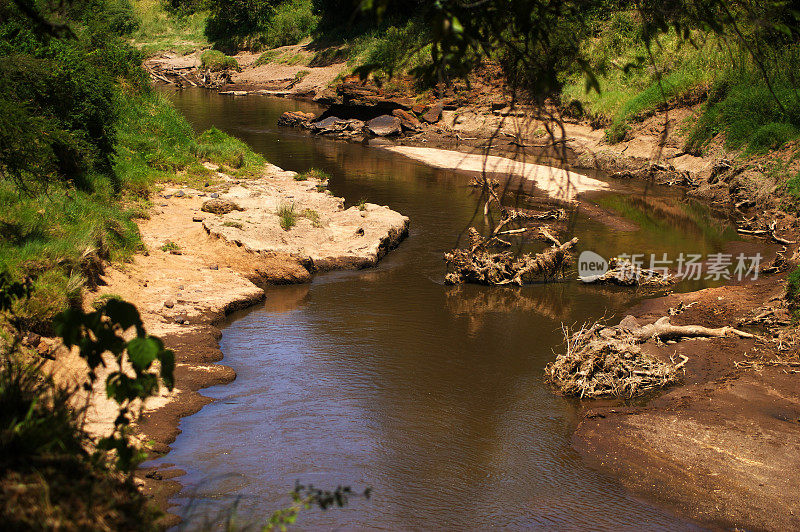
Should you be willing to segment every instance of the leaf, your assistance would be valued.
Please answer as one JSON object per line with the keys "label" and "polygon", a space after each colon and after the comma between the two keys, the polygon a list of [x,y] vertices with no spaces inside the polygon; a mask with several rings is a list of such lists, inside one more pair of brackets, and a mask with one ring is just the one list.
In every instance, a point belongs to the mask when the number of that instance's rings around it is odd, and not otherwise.
{"label": "leaf", "polygon": [[138,311],[133,304],[123,301],[115,299],[110,299],[105,304],[104,310],[106,315],[115,323],[119,325],[123,329],[127,329],[132,326],[136,326],[139,331],[142,327],[142,322]]}
{"label": "leaf", "polygon": [[131,362],[136,370],[143,371],[149,368],[152,363],[158,356],[160,349],[159,343],[152,337],[135,338],[128,342],[127,347],[128,355]]}

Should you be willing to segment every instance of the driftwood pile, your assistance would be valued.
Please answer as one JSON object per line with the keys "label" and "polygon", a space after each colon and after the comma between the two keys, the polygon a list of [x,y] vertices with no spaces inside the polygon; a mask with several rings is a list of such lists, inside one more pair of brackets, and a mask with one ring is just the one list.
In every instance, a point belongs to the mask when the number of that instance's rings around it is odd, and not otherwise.
{"label": "driftwood pile", "polygon": [[474,228],[469,228],[470,247],[466,249],[455,249],[443,255],[449,271],[445,277],[445,284],[471,283],[487,285],[504,285],[511,284],[522,285],[527,282],[544,281],[558,277],[569,262],[571,257],[570,250],[579,239],[575,238],[565,243],[561,243],[544,228],[540,229],[540,235],[552,242],[552,246],[543,252],[536,254],[517,254],[510,252],[492,252],[491,248],[504,242],[497,238],[497,231],[488,239],[482,237]]}
{"label": "driftwood pile", "polygon": [[612,284],[620,286],[630,286],[661,287],[668,286],[676,282],[675,277],[666,272],[638,267],[633,264],[628,259],[612,258],[609,261],[609,268],[604,274],[591,277],[582,277],[578,279],[587,284]]}
{"label": "driftwood pile", "polygon": [[557,356],[545,369],[548,380],[563,394],[585,398],[608,396],[631,398],[678,381],[688,358],[682,355],[680,362],[665,362],[642,349],[642,344],[649,340],[664,341],[693,337],[720,337],[730,335],[753,338],[752,334],[729,327],[709,328],[696,325],[679,326],[671,324],[668,315],[651,324],[639,325],[635,318],[628,316],[616,326],[608,327],[599,322],[590,326],[586,325],[573,334],[565,327],[566,352]]}

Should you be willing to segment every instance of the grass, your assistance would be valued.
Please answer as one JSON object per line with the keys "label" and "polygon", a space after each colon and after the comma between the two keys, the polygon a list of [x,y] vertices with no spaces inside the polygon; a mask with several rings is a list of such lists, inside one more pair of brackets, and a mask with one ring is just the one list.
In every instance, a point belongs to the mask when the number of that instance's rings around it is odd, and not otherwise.
{"label": "grass", "polygon": [[213,128],[199,135],[195,134],[185,118],[161,95],[156,92],[143,95],[131,94],[120,103],[121,115],[117,133],[119,140],[115,165],[115,171],[122,181],[125,194],[131,198],[147,198],[156,182],[181,183],[197,187],[213,181],[214,172],[203,166],[202,162],[209,162],[221,166],[221,170],[243,178],[261,176],[264,163],[264,158],[256,154],[243,142]]}
{"label": "grass", "polygon": [[[294,52],[283,50],[273,49],[263,52],[254,63],[257,67],[258,66],[274,63],[277,64],[284,64],[290,66],[302,65],[307,66],[310,60],[309,56],[300,52]],[[308,75],[308,71],[303,71],[307,73]]]}
{"label": "grass", "polygon": [[319,214],[316,210],[310,209],[305,209],[299,214],[303,217],[307,219],[311,222],[314,227],[321,227],[321,219]]}
{"label": "grass", "polygon": [[238,62],[235,58],[228,56],[217,50],[204,50],[201,55],[201,68],[214,72],[232,69],[239,71],[240,69]]}
{"label": "grass", "polygon": [[366,209],[366,199],[362,198],[362,200],[361,198],[357,204],[357,206],[359,211],[365,211]]}
{"label": "grass", "polygon": [[407,73],[417,67],[430,64],[431,60],[430,46],[426,45],[427,37],[426,32],[427,25],[421,20],[414,18],[403,22],[387,21],[382,25],[354,35],[340,35],[342,44],[335,48],[324,49],[317,53],[309,64],[313,66],[329,65],[335,62],[347,62],[352,71],[363,67],[379,80]]}
{"label": "grass", "polygon": [[166,252],[179,251],[177,252],[181,251],[181,249],[180,245],[170,240],[168,240],[160,246],[161,251]]}
{"label": "grass", "polygon": [[225,221],[223,224],[224,227],[231,227],[239,229],[243,229],[243,225],[241,222],[231,221]]}
{"label": "grass", "polygon": [[302,81],[304,78],[310,74],[310,71],[306,70],[301,70],[296,73],[294,77],[294,83],[298,83]]}
{"label": "grass", "polygon": [[21,351],[3,352],[0,362],[0,498],[5,502],[0,507],[0,520],[8,530],[33,530],[45,528],[69,529],[104,527],[121,530],[154,529],[157,513],[131,481],[110,472],[103,461],[95,459],[88,453],[89,440],[81,428],[81,410],[73,389],[59,385]]}
{"label": "grass", "polygon": [[126,93],[118,104],[120,118],[117,124],[117,141],[113,172],[118,185],[116,191],[105,175],[92,178],[92,190],[74,190],[54,182],[42,193],[23,194],[8,180],[0,181],[0,270],[8,271],[14,278],[33,277],[34,293],[30,300],[18,302],[16,310],[27,327],[47,334],[50,318],[66,308],[79,305],[83,286],[97,283],[102,263],[127,261],[135,252],[144,249],[134,219],[148,217],[149,197],[159,182],[180,183],[198,187],[210,182],[210,172],[200,163],[211,162],[234,175],[243,178],[262,175],[264,160],[244,143],[214,129],[197,136],[182,115],[161,95],[153,92],[144,94]]}
{"label": "grass", "polygon": [[296,225],[298,214],[294,202],[289,203],[284,203],[279,206],[276,213],[279,218],[280,227],[284,230],[287,231]]}
{"label": "grass", "polygon": [[313,168],[298,174],[294,179],[298,181],[304,181],[310,179],[314,179],[323,182],[330,180],[331,175],[323,170],[314,168]]}
{"label": "grass", "polygon": [[793,315],[795,320],[800,320],[800,266],[799,266],[789,274],[787,281],[787,294],[786,298],[789,303],[789,307]]}
{"label": "grass", "polygon": [[164,51],[172,51],[177,53],[184,54],[210,45],[205,33],[205,29],[208,13],[202,12],[185,15],[165,11],[163,0],[130,0],[139,22],[139,27],[131,36],[131,42],[147,56],[151,56]]}
{"label": "grass", "polygon": [[705,93],[709,95],[696,124],[689,126],[685,149],[699,155],[712,139],[721,135],[727,148],[742,150],[745,155],[763,154],[780,148],[790,141],[800,137],[800,96],[790,73],[800,68],[800,45],[786,46],[781,53],[767,59],[766,66],[772,86],[771,91],[748,53],[735,44],[698,31],[692,33],[692,43],[680,38],[673,31],[663,35],[648,51],[638,37],[639,25],[634,14],[623,12],[614,15],[599,28],[598,36],[585,44],[584,53],[599,76],[600,92],[586,90],[584,75],[578,73],[567,77],[562,91],[562,103],[571,108],[574,102],[595,123],[606,126],[607,141],[614,143],[625,139],[631,124],[672,102],[690,102],[700,100]]}

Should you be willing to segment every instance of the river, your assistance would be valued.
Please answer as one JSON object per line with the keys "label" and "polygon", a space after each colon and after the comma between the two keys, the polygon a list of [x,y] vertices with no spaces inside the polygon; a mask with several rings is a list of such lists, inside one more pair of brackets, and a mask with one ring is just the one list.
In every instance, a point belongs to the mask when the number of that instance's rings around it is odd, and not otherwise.
{"label": "river", "polygon": [[[560,326],[623,313],[640,297],[629,290],[588,287],[569,282],[511,288],[445,287],[442,254],[474,220],[478,198],[464,175],[431,168],[376,148],[312,137],[300,131],[275,126],[283,110],[314,110],[314,105],[264,96],[236,98],[198,90],[170,93],[173,101],[199,131],[213,125],[244,140],[274,164],[296,172],[317,167],[331,173],[330,190],[353,205],[362,199],[391,207],[411,218],[410,236],[374,269],[321,274],[309,285],[270,288],[265,303],[231,317],[220,342],[225,362],[239,375],[233,383],[203,391],[217,400],[180,423],[182,432],[163,462],[187,471],[175,510],[192,528],[230,513],[235,504],[239,523],[256,523],[290,502],[287,495],[296,480],[322,488],[348,485],[357,491],[371,485],[373,497],[352,499],[346,509],[310,510],[299,515],[299,529],[389,529],[393,530],[510,528],[672,530],[696,527],[665,510],[633,497],[612,480],[586,467],[569,442],[577,420],[575,403],[554,394],[543,379],[543,370],[564,338]],[[711,253],[724,250],[736,234],[729,225],[672,189],[628,182],[622,192],[598,194],[593,200],[629,223],[636,230],[615,228],[580,210],[570,218],[571,233],[580,238],[579,249],[591,249],[607,257],[620,253]]]}

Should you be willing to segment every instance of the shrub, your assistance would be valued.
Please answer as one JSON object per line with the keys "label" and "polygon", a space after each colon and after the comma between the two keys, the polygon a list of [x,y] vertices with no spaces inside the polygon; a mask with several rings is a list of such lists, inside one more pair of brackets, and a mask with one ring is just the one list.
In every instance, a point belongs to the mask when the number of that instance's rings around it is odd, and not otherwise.
{"label": "shrub", "polygon": [[319,21],[319,17],[314,14],[311,0],[286,0],[275,8],[263,32],[264,38],[263,43],[270,48],[296,44],[314,31]]}
{"label": "shrub", "polygon": [[213,72],[233,69],[238,71],[240,68],[236,59],[216,50],[205,50],[201,55],[201,64],[202,68],[209,70]]}

